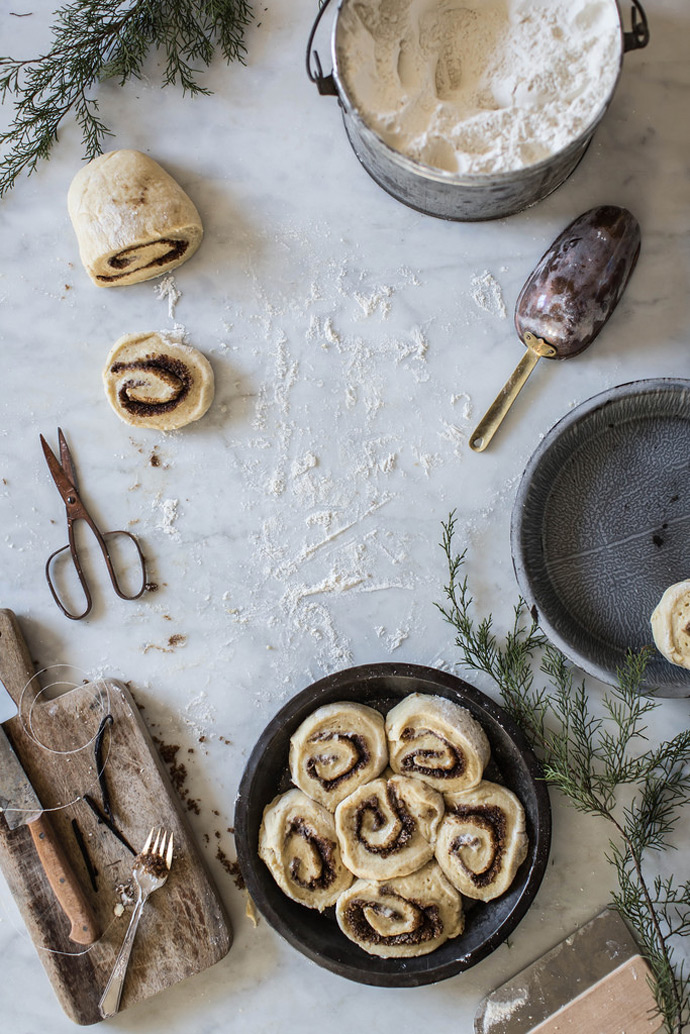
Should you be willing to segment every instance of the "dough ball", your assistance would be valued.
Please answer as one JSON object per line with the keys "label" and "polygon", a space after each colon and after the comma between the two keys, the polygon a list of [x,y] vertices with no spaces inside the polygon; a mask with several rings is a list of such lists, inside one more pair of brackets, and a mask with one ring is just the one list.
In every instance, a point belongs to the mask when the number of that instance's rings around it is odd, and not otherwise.
{"label": "dough ball", "polygon": [[193,255],[201,243],[203,232],[200,216],[192,201],[173,178],[149,156],[138,151],[125,149],[108,152],[91,161],[74,177],[68,193],[68,209],[77,238],[82,262],[93,283],[103,287],[123,286],[147,280],[174,269]]}
{"label": "dough ball", "polygon": [[264,811],[259,837],[259,855],[268,867],[281,890],[290,898],[308,907],[322,911],[335,903],[340,893],[351,885],[354,876],[343,866],[338,846],[333,816],[329,811],[313,801],[300,791],[294,789],[275,798]]}
{"label": "dough ball", "polygon": [[397,773],[414,776],[424,780],[441,793],[456,792],[470,788],[480,782],[490,755],[489,742],[481,726],[467,710],[446,697],[417,693],[406,697],[387,714],[386,722],[391,768]]}
{"label": "dough ball", "polygon": [[443,797],[420,779],[403,776],[375,779],[356,790],[338,805],[335,814],[336,831],[344,863],[359,878],[381,880],[406,875],[418,869],[432,858],[439,826],[444,813]]}
{"label": "dough ball", "polygon": [[660,653],[673,664],[690,669],[690,579],[671,585],[664,593],[659,603],[651,615],[651,625],[655,643]]}
{"label": "dough ball", "polygon": [[460,895],[445,877],[437,863],[433,860],[413,874],[382,882],[358,880],[339,897],[336,907],[336,918],[343,933],[367,953],[382,957],[414,957],[430,953],[450,938],[462,933],[464,926],[464,917]]}
{"label": "dough ball", "polygon": [[367,705],[345,702],[323,705],[305,719],[291,738],[289,759],[292,781],[316,801],[333,811],[340,802],[357,788],[380,774],[386,766],[388,759],[384,721],[380,713]]}
{"label": "dough ball", "polygon": [[514,793],[501,785],[483,781],[478,787],[464,792],[445,795],[446,814],[441,824],[436,845],[436,858],[447,878],[466,897],[486,901],[495,899],[509,888],[528,851],[524,809]]}
{"label": "dough ball", "polygon": [[132,426],[152,428],[165,431],[180,428],[202,417],[210,406],[214,393],[214,375],[209,362],[197,349],[179,342],[173,336],[158,332],[123,336],[118,340],[109,353],[103,375],[106,394],[112,407],[121,419]]}

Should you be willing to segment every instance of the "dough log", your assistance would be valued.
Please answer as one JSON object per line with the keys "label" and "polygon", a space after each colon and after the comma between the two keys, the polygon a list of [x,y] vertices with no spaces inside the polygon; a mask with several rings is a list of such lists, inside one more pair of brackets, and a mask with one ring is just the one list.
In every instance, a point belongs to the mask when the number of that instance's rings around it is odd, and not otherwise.
{"label": "dough log", "polygon": [[402,776],[394,776],[390,779],[380,778],[362,786],[338,805],[335,814],[336,831],[344,864],[359,878],[380,880],[406,875],[418,869],[433,857],[435,840],[445,807],[442,796],[421,780]]}
{"label": "dough log", "polygon": [[423,694],[412,694],[404,699],[389,712],[386,719],[386,731],[388,736],[391,768],[396,772],[421,778],[442,793],[457,792],[476,786],[481,780],[484,769],[490,757],[490,746],[484,731],[468,710],[443,697]]}
{"label": "dough log", "polygon": [[293,735],[290,742],[290,768],[293,782],[308,795],[331,811],[347,796],[363,784],[377,777],[387,765],[388,757],[383,716],[373,708],[360,704],[343,702],[321,706],[306,719]]}
{"label": "dough log", "polygon": [[298,790],[291,790],[273,800],[265,809],[259,836],[259,854],[268,867],[281,890],[290,898],[306,906],[322,911],[335,903],[341,893],[352,884],[353,876],[342,864],[336,836],[333,815]]}
{"label": "dough log", "polygon": [[88,163],[74,178],[68,193],[68,209],[77,238],[82,262],[95,285],[106,287],[121,286],[151,279],[175,268],[192,256],[199,246],[203,236],[203,228],[197,208],[179,185],[160,165],[147,155],[135,150],[116,150],[102,155]]}
{"label": "dough log", "polygon": [[489,901],[501,895],[509,888],[519,867],[527,856],[528,840],[525,828],[525,816],[521,803],[511,790],[485,780],[475,789],[445,796],[446,812],[439,831],[436,847],[436,858],[446,876],[457,889],[467,897],[484,901]]}
{"label": "dough log", "polygon": [[672,585],[666,590],[651,617],[651,623],[654,640],[659,652],[673,664],[690,669],[690,579]]}
{"label": "dough log", "polygon": [[197,349],[180,343],[170,335],[152,332],[138,335],[127,335],[118,340],[109,353],[103,375],[106,394],[111,406],[122,420],[131,425],[168,431],[179,428],[202,417],[210,406],[214,393],[214,375],[209,362]]}
{"label": "dough log", "polygon": [[382,957],[414,957],[430,953],[450,938],[463,932],[464,918],[460,896],[447,880],[436,862],[432,861],[411,875],[382,882],[358,880],[339,897],[336,907],[336,918],[343,933],[368,953]]}

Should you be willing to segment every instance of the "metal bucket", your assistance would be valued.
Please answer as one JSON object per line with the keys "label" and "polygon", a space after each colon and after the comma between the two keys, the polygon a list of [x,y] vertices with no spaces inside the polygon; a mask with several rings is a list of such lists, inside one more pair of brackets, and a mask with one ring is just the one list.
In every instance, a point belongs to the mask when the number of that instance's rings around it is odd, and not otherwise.
{"label": "metal bucket", "polygon": [[322,95],[336,96],[339,100],[346,132],[357,157],[371,177],[390,195],[412,208],[425,214],[456,221],[475,221],[499,218],[514,214],[535,204],[560,186],[572,173],[582,158],[596,129],[612,99],[626,52],[645,47],[650,39],[646,15],[639,0],[632,0],[631,29],[625,32],[618,0],[610,0],[616,3],[621,30],[622,45],[619,69],[611,91],[597,117],[583,133],[554,155],[521,169],[495,173],[448,173],[417,161],[393,149],[366,123],[349,97],[339,74],[336,37],[341,9],[348,0],[338,0],[331,38],[332,72],[325,76],[314,42],[317,30],[330,1],[325,0],[314,22],[307,46],[307,73]]}

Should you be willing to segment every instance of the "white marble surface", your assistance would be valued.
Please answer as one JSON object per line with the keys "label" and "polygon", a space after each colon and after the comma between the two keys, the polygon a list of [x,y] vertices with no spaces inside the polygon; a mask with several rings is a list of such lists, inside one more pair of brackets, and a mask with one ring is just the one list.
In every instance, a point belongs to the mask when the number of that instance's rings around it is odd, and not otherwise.
{"label": "white marble surface", "polygon": [[[480,607],[506,622],[516,597],[508,534],[510,510],[521,471],[542,436],[566,410],[609,386],[642,377],[688,374],[690,181],[688,140],[690,11],[685,0],[649,2],[652,42],[646,51],[628,54],[615,98],[583,163],[567,184],[528,213],[487,224],[448,224],[414,213],[386,196],[361,169],[347,142],[334,99],[320,98],[304,74],[304,48],[315,4],[302,0],[258,3],[246,67],[214,64],[206,79],[214,96],[193,100],[158,86],[158,67],[152,59],[149,78],[121,89],[107,83],[98,91],[103,114],[114,133],[111,146],[146,149],[178,178],[198,205],[207,230],[203,247],[173,278],[181,296],[172,317],[155,281],[119,290],[97,290],[82,271],[64,197],[82,156],[78,131],[67,124],[51,161],[17,187],[0,208],[4,260],[0,280],[0,552],[1,604],[17,612],[40,665],[62,662],[128,680],[160,737],[190,747],[189,793],[202,802],[193,822],[234,923],[236,944],[217,967],[104,1024],[117,1030],[166,1034],[290,1030],[343,1032],[363,1022],[385,1033],[424,1023],[438,1031],[468,1031],[480,998],[605,905],[613,876],[604,858],[607,830],[554,800],[553,860],[535,903],[512,939],[476,968],[434,987],[400,992],[357,986],[316,967],[288,946],[263,921],[255,931],[244,917],[245,900],[215,859],[215,830],[230,857],[234,794],[250,747],[280,704],[315,679],[350,664],[396,660],[453,668],[458,658],[451,631],[436,611],[446,572],[439,547],[441,520],[457,507],[458,542],[470,548],[469,571]],[[466,446],[469,432],[521,354],[510,319],[518,290],[547,245],[577,213],[607,201],[631,207],[642,224],[643,248],[638,268],[618,311],[594,348],[572,364],[541,364],[490,451],[476,456]],[[61,424],[73,445],[84,494],[104,527],[129,527],[142,537],[160,590],[133,604],[115,600],[101,581],[91,618],[73,624],[58,614],[42,577],[45,559],[64,539],[63,511],[39,449],[39,431],[53,441]],[[122,333],[172,327],[178,322],[213,364],[218,388],[213,408],[199,424],[169,435],[133,430],[118,421],[105,400],[99,377],[109,347]],[[0,915],[1,1025],[6,1034],[70,1031],[3,887]],[[2,52],[32,55],[46,44],[52,0],[5,0],[0,13]],[[668,700],[652,716],[653,735],[670,734],[687,722],[687,701]],[[472,280],[489,270],[500,287],[508,317],[478,306]],[[163,649],[174,632],[187,637],[183,647]]]}

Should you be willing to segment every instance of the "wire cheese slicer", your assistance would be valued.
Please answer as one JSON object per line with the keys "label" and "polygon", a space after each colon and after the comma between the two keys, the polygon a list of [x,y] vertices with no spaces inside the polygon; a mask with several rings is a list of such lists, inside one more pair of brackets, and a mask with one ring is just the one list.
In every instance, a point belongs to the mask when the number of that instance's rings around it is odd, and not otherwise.
{"label": "wire cheese slicer", "polygon": [[[70,451],[61,428],[57,428],[60,453],[60,462],[41,434],[40,439],[47,464],[66,508],[68,536],[68,543],[51,554],[46,563],[45,574],[52,596],[60,609],[69,619],[80,620],[92,610],[92,598],[87,579],[83,571],[75,534],[75,524],[81,520],[88,526],[95,538],[105,562],[112,586],[117,596],[125,600],[137,600],[146,590],[146,572],[145,559],[138,541],[134,535],[124,530],[102,533],[79,496],[76,473]],[[106,540],[114,541],[119,537],[131,540],[134,544],[141,569],[141,587],[133,595],[122,590]],[[63,602],[53,578],[54,563],[57,557],[69,550],[74,568],[86,602],[85,609],[80,613],[74,613]]]}
{"label": "wire cheese slicer", "polygon": [[540,358],[564,360],[580,354],[593,342],[613,312],[625,289],[636,264],[640,249],[640,227],[634,216],[624,208],[607,205],[591,209],[573,221],[548,249],[524,285],[516,302],[514,322],[517,333],[526,350],[517,367],[470,437],[469,444],[474,451],[481,452],[487,447],[516,397]]}

